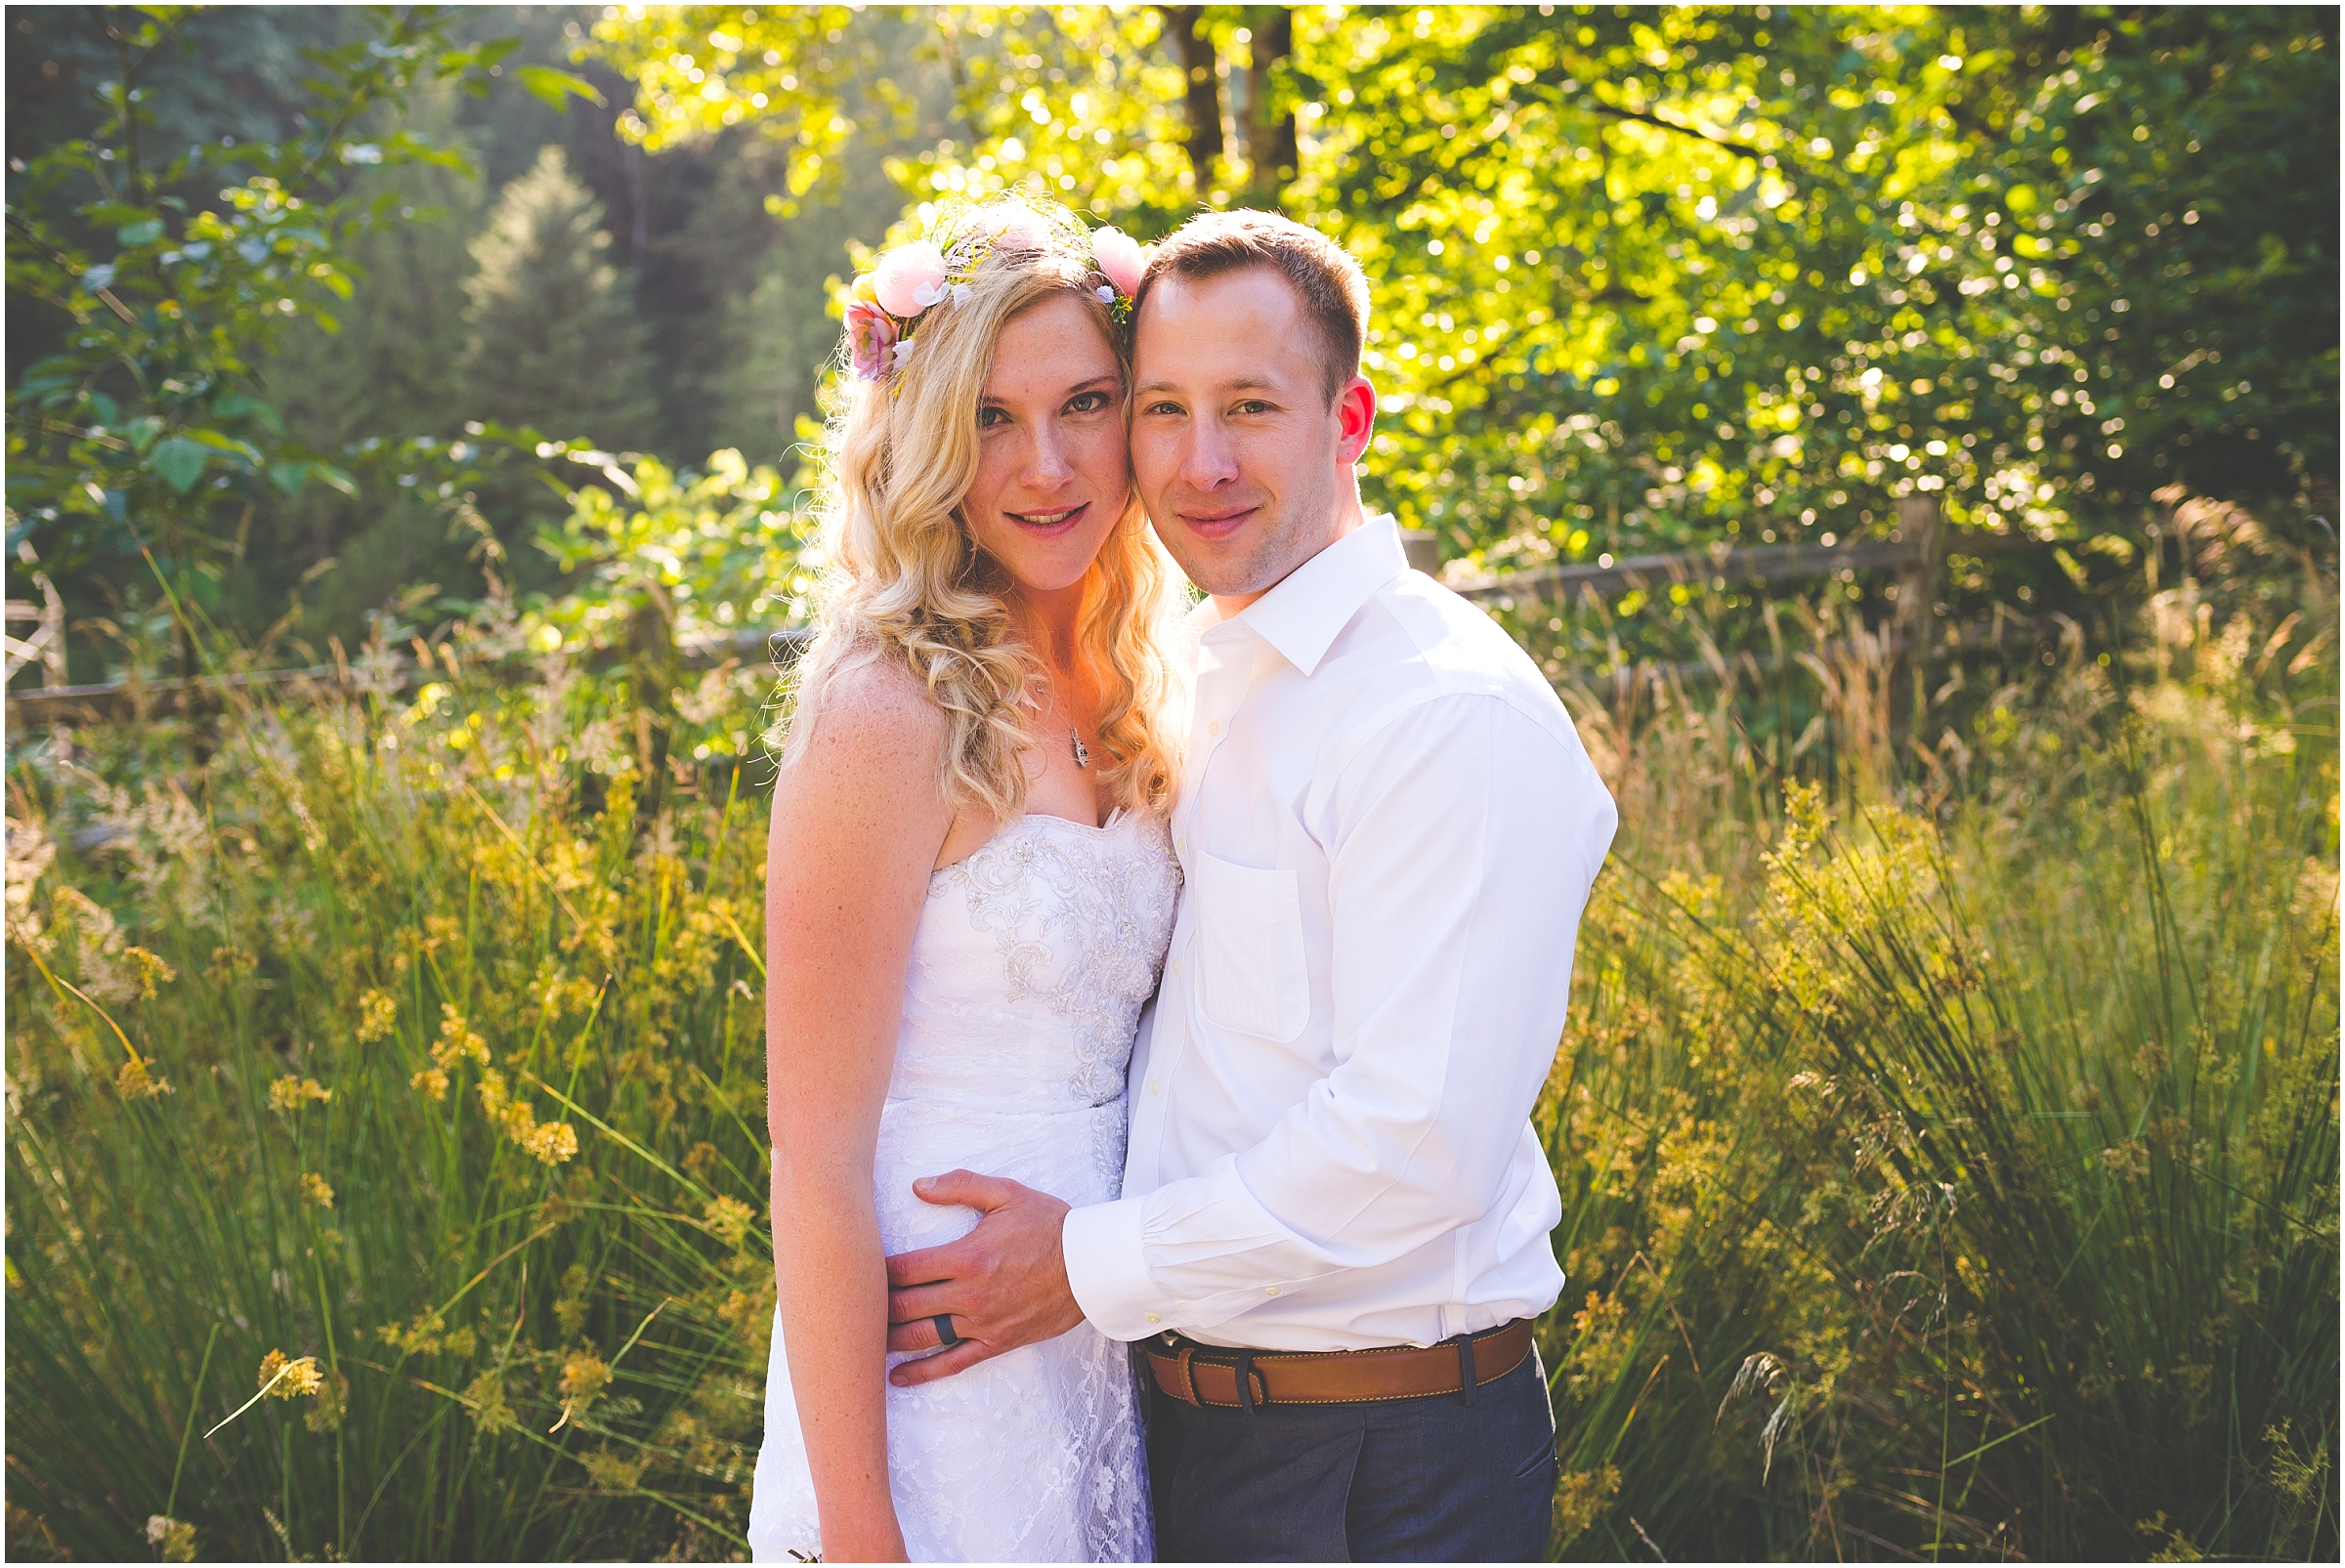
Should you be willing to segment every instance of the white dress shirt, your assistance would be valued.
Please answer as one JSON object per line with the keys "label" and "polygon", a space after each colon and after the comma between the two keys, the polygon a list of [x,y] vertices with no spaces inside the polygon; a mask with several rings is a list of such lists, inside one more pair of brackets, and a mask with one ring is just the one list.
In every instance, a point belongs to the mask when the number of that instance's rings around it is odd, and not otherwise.
{"label": "white dress shirt", "polygon": [[1558,1191],[1529,1119],[1562,1033],[1577,922],[1615,827],[1615,809],[1561,704],[1531,659],[1476,608],[1407,566],[1393,520],[1383,515],[1326,548],[1234,618],[1201,605],[1195,713],[1172,829],[1186,880],[1161,989],[1134,1048],[1124,1197],[1069,1212],[1062,1237],[1073,1293],[1096,1329],[1127,1341],[1172,1329],[1215,1344],[1312,1351],[1425,1344],[1546,1311],[1564,1284],[1548,1238],[1561,1214]]}

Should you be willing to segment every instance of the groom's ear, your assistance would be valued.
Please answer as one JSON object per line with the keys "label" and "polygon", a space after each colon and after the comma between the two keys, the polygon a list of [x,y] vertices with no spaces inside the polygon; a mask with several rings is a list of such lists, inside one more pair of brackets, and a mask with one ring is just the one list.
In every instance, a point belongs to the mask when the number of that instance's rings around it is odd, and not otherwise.
{"label": "groom's ear", "polygon": [[1373,386],[1364,375],[1355,375],[1338,394],[1336,410],[1340,426],[1339,460],[1346,466],[1357,463],[1364,454],[1372,435],[1377,403]]}

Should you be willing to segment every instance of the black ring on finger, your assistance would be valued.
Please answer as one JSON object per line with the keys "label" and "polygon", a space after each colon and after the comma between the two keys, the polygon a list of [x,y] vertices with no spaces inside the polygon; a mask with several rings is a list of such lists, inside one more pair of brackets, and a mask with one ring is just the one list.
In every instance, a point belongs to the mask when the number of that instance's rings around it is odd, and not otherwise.
{"label": "black ring on finger", "polygon": [[931,1321],[938,1334],[941,1347],[950,1347],[959,1342],[959,1336],[955,1331],[952,1321],[952,1316],[949,1312],[934,1315]]}

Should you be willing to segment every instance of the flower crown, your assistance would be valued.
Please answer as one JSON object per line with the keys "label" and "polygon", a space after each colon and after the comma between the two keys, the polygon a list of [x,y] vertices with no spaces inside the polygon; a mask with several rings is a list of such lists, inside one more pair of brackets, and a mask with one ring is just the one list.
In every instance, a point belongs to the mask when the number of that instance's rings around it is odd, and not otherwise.
{"label": "flower crown", "polygon": [[[910,242],[880,255],[872,271],[856,277],[846,305],[844,324],[851,369],[856,378],[874,384],[887,381],[912,358],[916,328],[936,307],[965,303],[971,291],[967,280],[996,250],[1046,251],[1059,237],[1049,217],[1020,203],[1001,203],[969,213],[942,244],[931,237]],[[1099,298],[1108,304],[1118,324],[1128,321],[1148,255],[1139,243],[1112,227],[1088,232],[1089,257]]]}

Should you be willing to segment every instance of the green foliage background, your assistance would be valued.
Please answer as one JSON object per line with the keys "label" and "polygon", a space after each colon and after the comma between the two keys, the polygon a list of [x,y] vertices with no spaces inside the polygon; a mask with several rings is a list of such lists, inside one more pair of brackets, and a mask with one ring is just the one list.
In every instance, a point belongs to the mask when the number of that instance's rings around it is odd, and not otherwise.
{"label": "green foliage background", "polygon": [[[1407,521],[1441,528],[1450,550],[1499,561],[1688,539],[1856,531],[1897,494],[1940,491],[1957,521],[1993,530],[2108,528],[2169,484],[2246,499],[2333,492],[2336,393],[2335,36],[2309,14],[2273,11],[1540,7],[1495,9],[969,8],[894,19],[932,33],[915,52],[943,65],[954,95],[946,132],[890,170],[912,198],[932,202],[1012,186],[1046,191],[1151,237],[1198,207],[1271,204],[1325,229],[1360,256],[1378,291],[1367,365],[1386,411],[1370,477]],[[621,129],[657,146],[763,123],[792,148],[791,189],[814,189],[874,114],[901,131],[919,117],[901,90],[861,103],[847,86],[877,68],[881,19],[868,14],[650,6],[598,25],[597,50],[637,80],[636,118]],[[1234,137],[1183,120],[1177,33],[1207,34]]]}
{"label": "green foliage background", "polygon": [[[483,423],[692,468],[728,447],[788,474],[835,337],[835,283],[930,204],[1013,186],[1053,194],[1149,238],[1202,207],[1270,204],[1328,230],[1361,257],[1378,288],[1368,366],[1385,405],[1369,489],[1477,569],[1722,540],[1847,539],[1885,529],[1897,496],[1937,493],[1963,528],[2138,541],[2162,488],[2285,505],[2277,520],[2334,514],[2336,415],[2336,35],[2327,12],[2254,8],[1894,8],[649,7],[414,12],[403,24],[438,40],[373,101],[305,85],[304,49],[363,49],[367,14],[328,10],[101,12],[139,54],[144,146],[219,159],[264,145],[297,155],[345,107],[350,127],[315,197],[371,217],[330,245],[289,313],[259,293],[224,323],[236,360],[158,471],[150,440],[116,480],[44,466],[64,423],[140,440],[121,369],[98,370],[76,414],[26,373],[53,346],[119,324],[81,275],[93,265],[135,275],[229,212],[205,161],[150,172],[157,233],[105,219],[113,45],[81,14],[29,11],[12,21],[10,370],[18,529],[51,564],[78,616],[76,679],[137,659],[138,618],[158,607],[119,518],[163,537],[182,595],[247,630],[354,643],[415,583],[469,602],[496,572],[519,592],[559,592],[565,576],[531,541],[564,513],[576,469],[532,479],[529,439],[465,499],[449,445]],[[562,148],[584,229],[529,256],[495,244],[548,145]],[[539,367],[563,398],[502,384],[519,360],[485,344],[597,344],[592,361]],[[48,177],[37,161],[90,133],[94,149]],[[175,486],[201,447],[210,453],[193,493]],[[156,308],[189,281],[154,272]],[[48,221],[61,263],[27,237]]]}
{"label": "green foliage background", "polygon": [[[1856,574],[1771,599],[1721,578],[1493,610],[1556,679],[1623,808],[1624,832],[1584,929],[1573,1021],[1539,1117],[1564,1194],[1569,1297],[1540,1326],[1565,1458],[1552,1547],[1565,1556],[2334,1556],[2337,1539],[2336,14],[2273,8],[1543,7],[17,8],[8,14],[9,583],[38,559],[68,604],[75,680],[314,662],[320,690],[226,713],[12,734],[8,845],[10,1553],[22,1556],[719,1556],[740,1552],[772,1281],[762,1227],[756,825],[772,697],[764,634],[805,618],[808,422],[820,415],[841,280],[948,201],[1045,191],[1148,239],[1203,208],[1273,205],[1342,239],[1374,279],[1379,432],[1364,483],[1466,573],[1678,547],[1878,537],[1913,496],[1943,504],[1950,560],[1930,605]],[[314,1358],[319,1379],[214,1425],[266,1382],[269,1353]]]}

